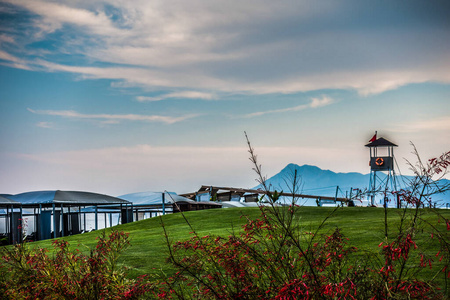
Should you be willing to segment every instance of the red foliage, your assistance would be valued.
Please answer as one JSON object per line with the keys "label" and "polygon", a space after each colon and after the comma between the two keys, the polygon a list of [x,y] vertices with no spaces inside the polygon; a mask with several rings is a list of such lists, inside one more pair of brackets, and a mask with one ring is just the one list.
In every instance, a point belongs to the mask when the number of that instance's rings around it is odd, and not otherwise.
{"label": "red foliage", "polygon": [[49,257],[46,249],[38,248],[31,249],[27,244],[19,244],[10,250],[4,249],[2,267],[9,271],[8,277],[1,281],[0,287],[3,292],[3,297],[9,299],[136,299],[150,290],[150,285],[145,277],[141,277],[136,280],[127,279],[122,269],[116,266],[118,256],[129,244],[128,234],[116,231],[112,231],[108,238],[104,235],[99,237],[95,249],[91,249],[89,255],[84,255],[78,250],[70,251],[68,242],[60,239],[53,242],[55,250],[53,257]]}
{"label": "red foliage", "polygon": [[160,299],[179,299],[189,295],[195,298],[210,299],[367,299],[386,299],[394,295],[399,298],[406,297],[413,299],[442,299],[435,287],[426,282],[408,279],[398,280],[400,263],[409,260],[412,250],[416,250],[417,246],[411,234],[406,234],[383,246],[382,251],[385,258],[385,265],[378,269],[351,264],[348,257],[359,250],[347,245],[348,239],[337,229],[330,235],[320,238],[308,232],[298,237],[303,240],[302,245],[310,246],[305,248],[289,238],[287,233],[281,234],[283,225],[275,222],[266,209],[262,208],[261,218],[254,220],[248,220],[240,234],[226,237],[195,236],[188,240],[173,245],[174,253],[170,260],[180,270],[173,276],[165,279],[156,296]]}

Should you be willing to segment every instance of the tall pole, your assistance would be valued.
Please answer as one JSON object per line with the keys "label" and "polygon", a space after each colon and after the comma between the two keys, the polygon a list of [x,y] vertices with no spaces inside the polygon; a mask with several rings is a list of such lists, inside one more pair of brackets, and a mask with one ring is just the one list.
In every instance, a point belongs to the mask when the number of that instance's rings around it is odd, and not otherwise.
{"label": "tall pole", "polygon": [[[23,241],[26,236],[27,232],[27,228],[24,228],[25,223],[24,225],[23,213],[22,204],[21,204],[19,209],[20,219],[21,231],[19,233],[19,241]],[[25,237],[22,236],[22,234],[25,234]]]}
{"label": "tall pole", "polygon": [[53,238],[56,238],[57,236],[56,218],[56,214],[55,203],[52,204],[53,218]]}
{"label": "tall pole", "polygon": [[[10,234],[11,232],[11,227],[9,213],[9,206],[6,206],[6,215],[5,220],[6,232]],[[10,243],[12,240],[10,236],[10,238]]]}
{"label": "tall pole", "polygon": [[[335,200],[335,204],[337,202],[337,198],[338,194],[339,186],[336,187]],[[343,204],[343,202],[340,203]],[[295,171],[297,171],[296,169]],[[294,199],[294,196],[293,197]]]}
{"label": "tall pole", "polygon": [[61,225],[61,229],[62,237],[64,237],[64,232],[65,228],[64,223],[64,217],[63,204],[61,204],[61,218],[62,220]]}
{"label": "tall pole", "polygon": [[373,178],[372,185],[371,190],[372,188],[371,195],[371,205],[373,206],[375,205],[375,201],[376,185],[376,171],[373,171]]}
{"label": "tall pole", "polygon": [[39,204],[39,224],[38,228],[39,226],[38,235],[40,241],[43,235],[43,232],[42,227],[43,229],[42,218],[43,220],[42,215],[42,204]]}
{"label": "tall pole", "polygon": [[337,199],[338,194],[339,186],[336,187],[335,198],[335,202]]}
{"label": "tall pole", "polygon": [[95,205],[95,229],[97,232],[98,228],[98,205]]}
{"label": "tall pole", "polygon": [[15,245],[14,232],[16,230],[14,222],[14,207],[15,206],[11,205],[11,212],[9,220],[10,220],[10,242]]}

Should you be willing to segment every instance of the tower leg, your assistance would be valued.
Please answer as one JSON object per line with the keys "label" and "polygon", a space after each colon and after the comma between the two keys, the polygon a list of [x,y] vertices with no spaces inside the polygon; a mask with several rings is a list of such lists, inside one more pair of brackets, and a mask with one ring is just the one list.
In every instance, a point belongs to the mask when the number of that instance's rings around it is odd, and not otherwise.
{"label": "tower leg", "polygon": [[371,206],[375,206],[375,202],[376,186],[376,171],[373,171],[373,176],[371,188]]}

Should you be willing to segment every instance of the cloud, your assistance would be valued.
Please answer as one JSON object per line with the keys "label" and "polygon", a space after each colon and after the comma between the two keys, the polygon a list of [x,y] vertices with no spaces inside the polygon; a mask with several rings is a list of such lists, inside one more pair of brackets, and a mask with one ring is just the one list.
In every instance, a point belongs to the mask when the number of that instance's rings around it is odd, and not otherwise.
{"label": "cloud", "polygon": [[15,63],[24,64],[25,64],[25,62],[17,57],[14,56],[5,51],[0,50],[0,60],[3,60]]}
{"label": "cloud", "polygon": [[256,112],[244,115],[243,117],[245,118],[249,118],[256,117],[268,114],[281,113],[299,111],[304,110],[310,108],[316,108],[326,106],[331,104],[335,102],[333,99],[325,95],[324,95],[320,98],[311,98],[311,102],[308,104],[299,105],[294,107],[265,111]]}
{"label": "cloud", "polygon": [[187,86],[191,86],[201,89],[207,89],[211,87],[221,90],[227,86],[227,84],[216,78],[200,75],[194,76],[191,74],[182,72],[173,74],[164,70],[158,70],[141,68],[121,67],[112,67],[106,68],[62,65],[41,60],[36,60],[35,64],[40,67],[43,67],[52,72],[60,71],[78,74],[80,74],[82,79],[101,79],[124,80],[127,84],[117,86],[126,86],[131,87],[135,86],[146,87],[173,88],[179,88]]}
{"label": "cloud", "polygon": [[93,34],[108,35],[120,34],[120,30],[114,27],[110,19],[105,14],[103,11],[91,11],[86,8],[79,8],[67,5],[45,1],[35,1],[19,0],[9,1],[7,0],[6,2],[22,7],[41,17],[41,19],[35,21],[34,25],[44,30],[39,35],[51,33],[63,27],[64,24],[69,24],[81,27],[88,31],[92,32]]}
{"label": "cloud", "polygon": [[[434,82],[450,83],[450,56],[447,50],[450,46],[448,10],[439,10],[435,4],[399,4],[386,16],[384,5],[376,3],[370,6],[354,1],[337,2],[327,1],[312,5],[304,1],[292,2],[255,1],[250,2],[217,0],[213,6],[207,1],[195,0],[195,5],[185,1],[126,1],[114,0],[105,5],[103,1],[48,1],[6,0],[13,6],[29,11],[31,16],[20,19],[21,27],[36,34],[18,40],[18,31],[11,37],[18,43],[28,67],[40,71],[77,73],[83,79],[114,79],[116,85],[164,90],[164,99],[171,98],[171,90],[201,90],[259,94],[302,92],[323,89],[353,89],[364,95],[380,93],[413,83]],[[55,45],[47,54],[34,55],[32,50],[39,42]],[[13,62],[18,53],[4,50],[3,58]],[[141,96],[138,101],[157,101],[163,99]],[[66,59],[75,56],[77,61]]]}
{"label": "cloud", "polygon": [[9,43],[13,44],[15,41],[13,37],[9,35],[5,34],[0,34],[0,44],[5,43]]}
{"label": "cloud", "polygon": [[326,106],[331,104],[335,101],[333,99],[327,96],[323,95],[322,98],[312,98],[312,102],[310,103],[309,107],[314,108],[316,108]]}
{"label": "cloud", "polygon": [[447,133],[447,137],[441,137],[444,139],[450,139],[449,131],[450,132],[450,117],[441,117],[437,118],[425,120],[417,120],[413,122],[408,122],[401,124],[396,124],[395,123],[391,131],[396,132],[404,133],[413,132],[420,132],[439,131],[443,131]]}
{"label": "cloud", "polygon": [[45,128],[53,128],[53,123],[49,122],[39,122],[35,125],[38,127]]}
{"label": "cloud", "polygon": [[82,114],[72,110],[35,110],[27,108],[31,113],[38,114],[56,116],[67,118],[79,119],[96,120],[100,120],[104,124],[116,124],[122,121],[130,121],[153,122],[158,122],[162,123],[171,124],[183,121],[190,118],[196,117],[196,115],[189,115],[178,117],[174,117],[155,115],[149,115],[127,114]]}
{"label": "cloud", "polygon": [[210,100],[214,100],[218,98],[214,95],[215,94],[202,92],[194,91],[181,91],[183,92],[178,92],[170,93],[155,97],[140,96],[136,97],[137,100],[141,102],[154,101],[159,101],[172,98],[182,98],[193,99]]}
{"label": "cloud", "polygon": [[268,114],[281,113],[287,112],[298,111],[303,110],[309,107],[308,105],[301,105],[297,106],[288,108],[282,109],[273,110],[256,112],[244,115],[243,117],[245,118],[249,118],[256,117]]}

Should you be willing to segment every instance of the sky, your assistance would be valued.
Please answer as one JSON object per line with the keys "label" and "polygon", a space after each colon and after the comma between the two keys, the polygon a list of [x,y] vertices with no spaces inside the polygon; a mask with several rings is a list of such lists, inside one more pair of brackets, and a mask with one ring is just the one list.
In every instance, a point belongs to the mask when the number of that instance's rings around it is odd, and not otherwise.
{"label": "sky", "polygon": [[369,150],[364,146],[375,133],[397,144],[394,152],[401,174],[410,174],[406,160],[414,161],[412,141],[424,161],[450,150],[450,6],[449,1],[392,1],[330,0],[318,1],[214,0],[136,0],[86,1],[0,0],[0,194],[12,194],[37,190],[82,190],[118,196],[135,192],[168,190],[180,193],[196,191],[201,185],[211,185],[250,188],[257,185],[248,152],[245,131],[256,152],[264,175],[273,176],[289,163],[314,165],[337,172],[369,173]]}

